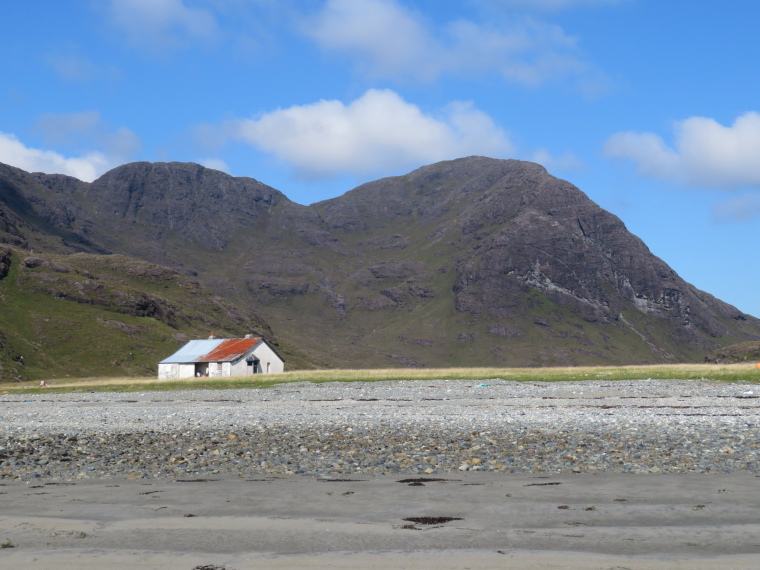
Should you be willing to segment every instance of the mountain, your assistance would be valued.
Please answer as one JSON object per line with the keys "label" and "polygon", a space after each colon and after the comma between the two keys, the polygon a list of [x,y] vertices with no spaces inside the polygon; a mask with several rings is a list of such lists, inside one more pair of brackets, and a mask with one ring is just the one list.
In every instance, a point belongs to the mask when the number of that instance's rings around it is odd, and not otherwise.
{"label": "mountain", "polygon": [[28,173],[0,165],[0,240],[24,249],[56,253],[121,254],[166,267],[195,279],[215,295],[261,316],[277,337],[305,354],[308,361],[343,367],[420,366],[526,366],[701,361],[707,353],[728,344],[760,339],[760,321],[686,283],[613,215],[600,208],[571,183],[552,177],[541,165],[520,161],[470,157],[426,166],[408,174],[364,184],[335,199],[304,206],[291,202],[284,194],[250,178],[237,178],[191,163],[133,163],[116,168],[90,184],[65,176]]}

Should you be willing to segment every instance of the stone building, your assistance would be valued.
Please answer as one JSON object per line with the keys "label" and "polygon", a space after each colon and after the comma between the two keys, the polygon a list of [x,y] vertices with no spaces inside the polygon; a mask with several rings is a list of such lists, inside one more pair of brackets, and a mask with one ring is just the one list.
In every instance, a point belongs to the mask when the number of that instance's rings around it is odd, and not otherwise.
{"label": "stone building", "polygon": [[175,379],[205,376],[213,377],[226,376],[238,376],[265,373],[284,373],[284,361],[274,349],[262,338],[227,339],[210,338],[203,340],[192,340],[171,356],[158,363],[158,379]]}

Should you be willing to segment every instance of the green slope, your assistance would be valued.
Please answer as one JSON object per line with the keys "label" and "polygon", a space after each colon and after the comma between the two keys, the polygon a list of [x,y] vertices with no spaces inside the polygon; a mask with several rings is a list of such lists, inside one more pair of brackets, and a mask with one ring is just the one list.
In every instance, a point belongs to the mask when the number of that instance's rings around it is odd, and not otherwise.
{"label": "green slope", "polygon": [[264,337],[277,346],[289,369],[314,366],[311,362],[287,344],[281,344],[261,318],[250,310],[244,310],[213,294],[193,279],[160,266],[118,255],[77,254],[64,256],[31,254],[23,250],[0,246],[0,288],[0,381],[34,380],[58,377],[117,376],[149,375],[155,373],[157,362],[171,354],[189,339],[208,337],[211,331],[219,337],[239,337],[249,333]]}

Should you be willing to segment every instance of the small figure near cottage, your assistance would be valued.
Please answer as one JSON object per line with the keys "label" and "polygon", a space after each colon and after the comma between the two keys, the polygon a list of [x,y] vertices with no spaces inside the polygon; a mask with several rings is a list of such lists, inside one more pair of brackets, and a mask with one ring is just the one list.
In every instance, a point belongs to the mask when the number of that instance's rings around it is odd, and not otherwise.
{"label": "small figure near cottage", "polygon": [[41,380],[39,386],[42,387],[48,387],[47,383],[43,380]]}

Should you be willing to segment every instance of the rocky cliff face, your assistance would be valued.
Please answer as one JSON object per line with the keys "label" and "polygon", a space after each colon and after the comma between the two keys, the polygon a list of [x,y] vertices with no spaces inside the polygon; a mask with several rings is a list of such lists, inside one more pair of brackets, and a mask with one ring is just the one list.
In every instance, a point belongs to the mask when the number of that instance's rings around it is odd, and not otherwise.
{"label": "rocky cliff face", "polygon": [[570,184],[552,177],[537,165],[515,163],[503,165],[498,177],[490,181],[487,188],[479,190],[477,199],[464,207],[457,221],[469,254],[457,261],[454,290],[458,309],[473,314],[490,314],[504,319],[528,287],[539,290],[551,300],[565,307],[588,323],[618,321],[626,310],[633,309],[645,315],[665,320],[674,325],[673,332],[684,340],[698,330],[714,338],[727,332],[723,317],[743,319],[739,311],[702,294],[685,282],[661,260],[653,255],[641,240],[629,233],[621,221],[592,202],[579,190]]}
{"label": "rocky cliff face", "polygon": [[[549,329],[557,327],[552,322],[573,320],[578,330],[594,326],[622,330],[644,343],[655,359],[683,359],[683,349],[703,351],[718,339],[739,329],[757,335],[757,319],[750,328],[743,326],[748,316],[689,285],[624,227],[619,219],[598,207],[573,185],[551,176],[539,165],[517,161],[499,161],[474,157],[425,167],[406,176],[369,183],[335,200],[316,205],[331,228],[341,232],[366,236],[403,228],[387,238],[398,246],[440,251],[439,257],[450,256],[450,263],[439,266],[438,271],[453,270],[455,278],[450,292],[456,313],[485,321],[481,331],[463,331],[457,338],[472,339],[485,332],[516,339],[530,334],[531,323]],[[548,301],[550,317],[532,316],[537,292]],[[414,239],[403,226],[410,224],[430,231]],[[596,346],[596,354],[600,344],[575,334],[582,347]]]}
{"label": "rocky cliff face", "polygon": [[589,200],[580,190],[533,163],[472,157],[426,166],[407,175],[367,183],[342,196],[306,207],[290,202],[283,194],[254,180],[236,178],[192,164],[135,163],[119,167],[89,185],[62,176],[32,175],[13,169],[0,170],[0,182],[16,199],[0,201],[0,234],[73,251],[87,249],[130,254],[192,274],[221,295],[258,311],[272,326],[275,332],[320,360],[343,366],[533,365],[701,360],[707,352],[728,343],[760,338],[760,321],[690,286],[625,228],[624,223]]}
{"label": "rocky cliff face", "polygon": [[283,194],[250,178],[234,178],[196,164],[166,163],[153,164],[142,162],[116,168],[95,181],[85,190],[84,195],[92,207],[92,214],[100,219],[112,219],[147,228],[160,228],[167,233],[175,233],[208,249],[224,249],[228,244],[232,228],[237,231],[268,224],[275,209],[282,202],[292,205]]}

